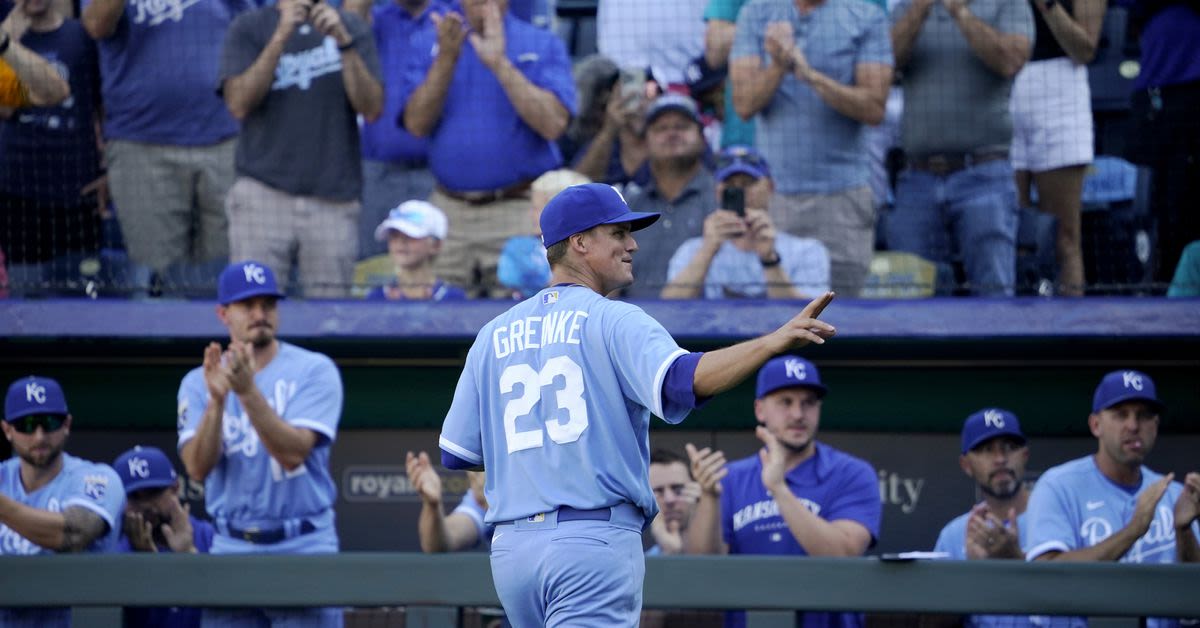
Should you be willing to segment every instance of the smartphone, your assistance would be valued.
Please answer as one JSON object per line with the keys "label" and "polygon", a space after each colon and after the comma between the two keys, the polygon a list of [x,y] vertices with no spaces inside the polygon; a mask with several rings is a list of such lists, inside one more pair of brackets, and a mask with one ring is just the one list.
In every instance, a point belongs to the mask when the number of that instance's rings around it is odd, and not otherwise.
{"label": "smartphone", "polygon": [[722,194],[722,209],[732,211],[741,217],[745,217],[745,202],[744,189],[737,187],[724,187]]}
{"label": "smartphone", "polygon": [[629,101],[631,100],[635,102],[644,96],[646,80],[646,73],[644,69],[625,68],[621,70],[619,75],[620,93],[623,101]]}

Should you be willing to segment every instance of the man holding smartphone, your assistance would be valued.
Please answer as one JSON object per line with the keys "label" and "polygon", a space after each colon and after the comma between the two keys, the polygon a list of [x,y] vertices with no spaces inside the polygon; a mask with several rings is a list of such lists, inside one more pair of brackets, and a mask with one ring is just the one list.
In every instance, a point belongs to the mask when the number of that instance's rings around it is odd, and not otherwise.
{"label": "man holding smartphone", "polygon": [[778,232],[765,208],[774,190],[768,163],[753,147],[730,146],[717,155],[716,194],[720,204],[703,222],[703,236],[686,240],[672,256],[668,268],[668,282],[660,295],[665,299],[706,298],[756,298],[793,299],[821,293],[829,289],[830,277],[829,253],[820,241]]}

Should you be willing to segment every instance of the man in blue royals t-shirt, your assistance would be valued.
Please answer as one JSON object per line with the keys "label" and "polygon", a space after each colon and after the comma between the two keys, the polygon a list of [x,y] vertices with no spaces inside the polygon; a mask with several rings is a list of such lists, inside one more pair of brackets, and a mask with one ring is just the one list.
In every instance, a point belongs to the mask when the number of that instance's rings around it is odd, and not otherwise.
{"label": "man in blue royals t-shirt", "polygon": [[[1197,519],[1200,514],[1200,473],[1188,472],[1183,483],[1174,482],[1174,473],[1161,475],[1142,464],[1157,440],[1160,417],[1166,406],[1157,398],[1155,383],[1148,375],[1132,369],[1109,372],[1097,387],[1087,424],[1098,442],[1097,453],[1046,470],[1033,489],[1027,512],[1029,530],[1026,551],[1028,560],[1107,561],[1146,563],[1200,562]],[[1150,626],[1176,625],[1178,621],[1151,618]]]}
{"label": "man in blue royals t-shirt", "polygon": [[[761,554],[807,556],[861,556],[878,538],[881,514],[876,472],[869,463],[817,441],[822,402],[827,391],[813,362],[788,354],[768,361],[759,372],[754,410],[758,424],[756,435],[765,445],[757,454],[725,465],[724,453],[687,444],[693,474],[703,491],[688,529],[687,552],[697,554]],[[856,628],[864,625],[861,613],[805,613],[797,618],[805,628]],[[725,625],[739,627],[746,625],[744,612],[729,612]]]}
{"label": "man in blue royals t-shirt", "polygon": [[[12,382],[5,396],[3,432],[16,455],[0,463],[0,555],[37,555],[61,552],[91,552],[102,553],[115,551],[125,498],[118,476],[106,465],[80,459],[63,452],[73,421],[58,381],[46,377],[28,376]],[[70,609],[25,609],[0,609],[0,626],[12,627],[70,626]]]}
{"label": "man in blue royals t-shirt", "polygon": [[157,2],[152,0],[82,0],[81,23],[98,44],[104,108],[104,132],[108,180],[131,259],[160,272],[177,263],[226,261],[230,249],[224,199],[234,179],[234,155],[238,126],[214,91],[222,43],[234,17],[254,6],[251,0],[203,0]]}

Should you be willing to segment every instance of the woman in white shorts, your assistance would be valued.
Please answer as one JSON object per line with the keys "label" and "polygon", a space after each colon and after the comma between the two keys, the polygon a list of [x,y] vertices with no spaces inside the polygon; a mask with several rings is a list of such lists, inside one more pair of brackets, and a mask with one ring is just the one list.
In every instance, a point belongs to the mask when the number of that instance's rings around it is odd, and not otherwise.
{"label": "woman in white shorts", "polygon": [[1081,193],[1086,169],[1093,159],[1093,124],[1086,64],[1094,57],[1106,7],[1106,0],[1027,0],[1033,5],[1036,33],[1031,59],[1016,76],[1010,104],[1014,131],[1011,154],[1020,200],[1023,207],[1031,206],[1031,184],[1036,186],[1040,210],[1056,215],[1058,221],[1057,247],[1059,294],[1082,296],[1084,284],[1080,228]]}

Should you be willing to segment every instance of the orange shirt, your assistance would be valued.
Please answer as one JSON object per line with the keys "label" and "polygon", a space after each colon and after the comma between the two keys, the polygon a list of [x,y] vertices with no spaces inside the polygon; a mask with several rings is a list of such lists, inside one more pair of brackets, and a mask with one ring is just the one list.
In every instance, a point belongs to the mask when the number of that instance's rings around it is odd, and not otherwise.
{"label": "orange shirt", "polygon": [[16,74],[12,67],[4,60],[0,58],[0,106],[15,108],[29,106],[30,104],[27,90]]}

